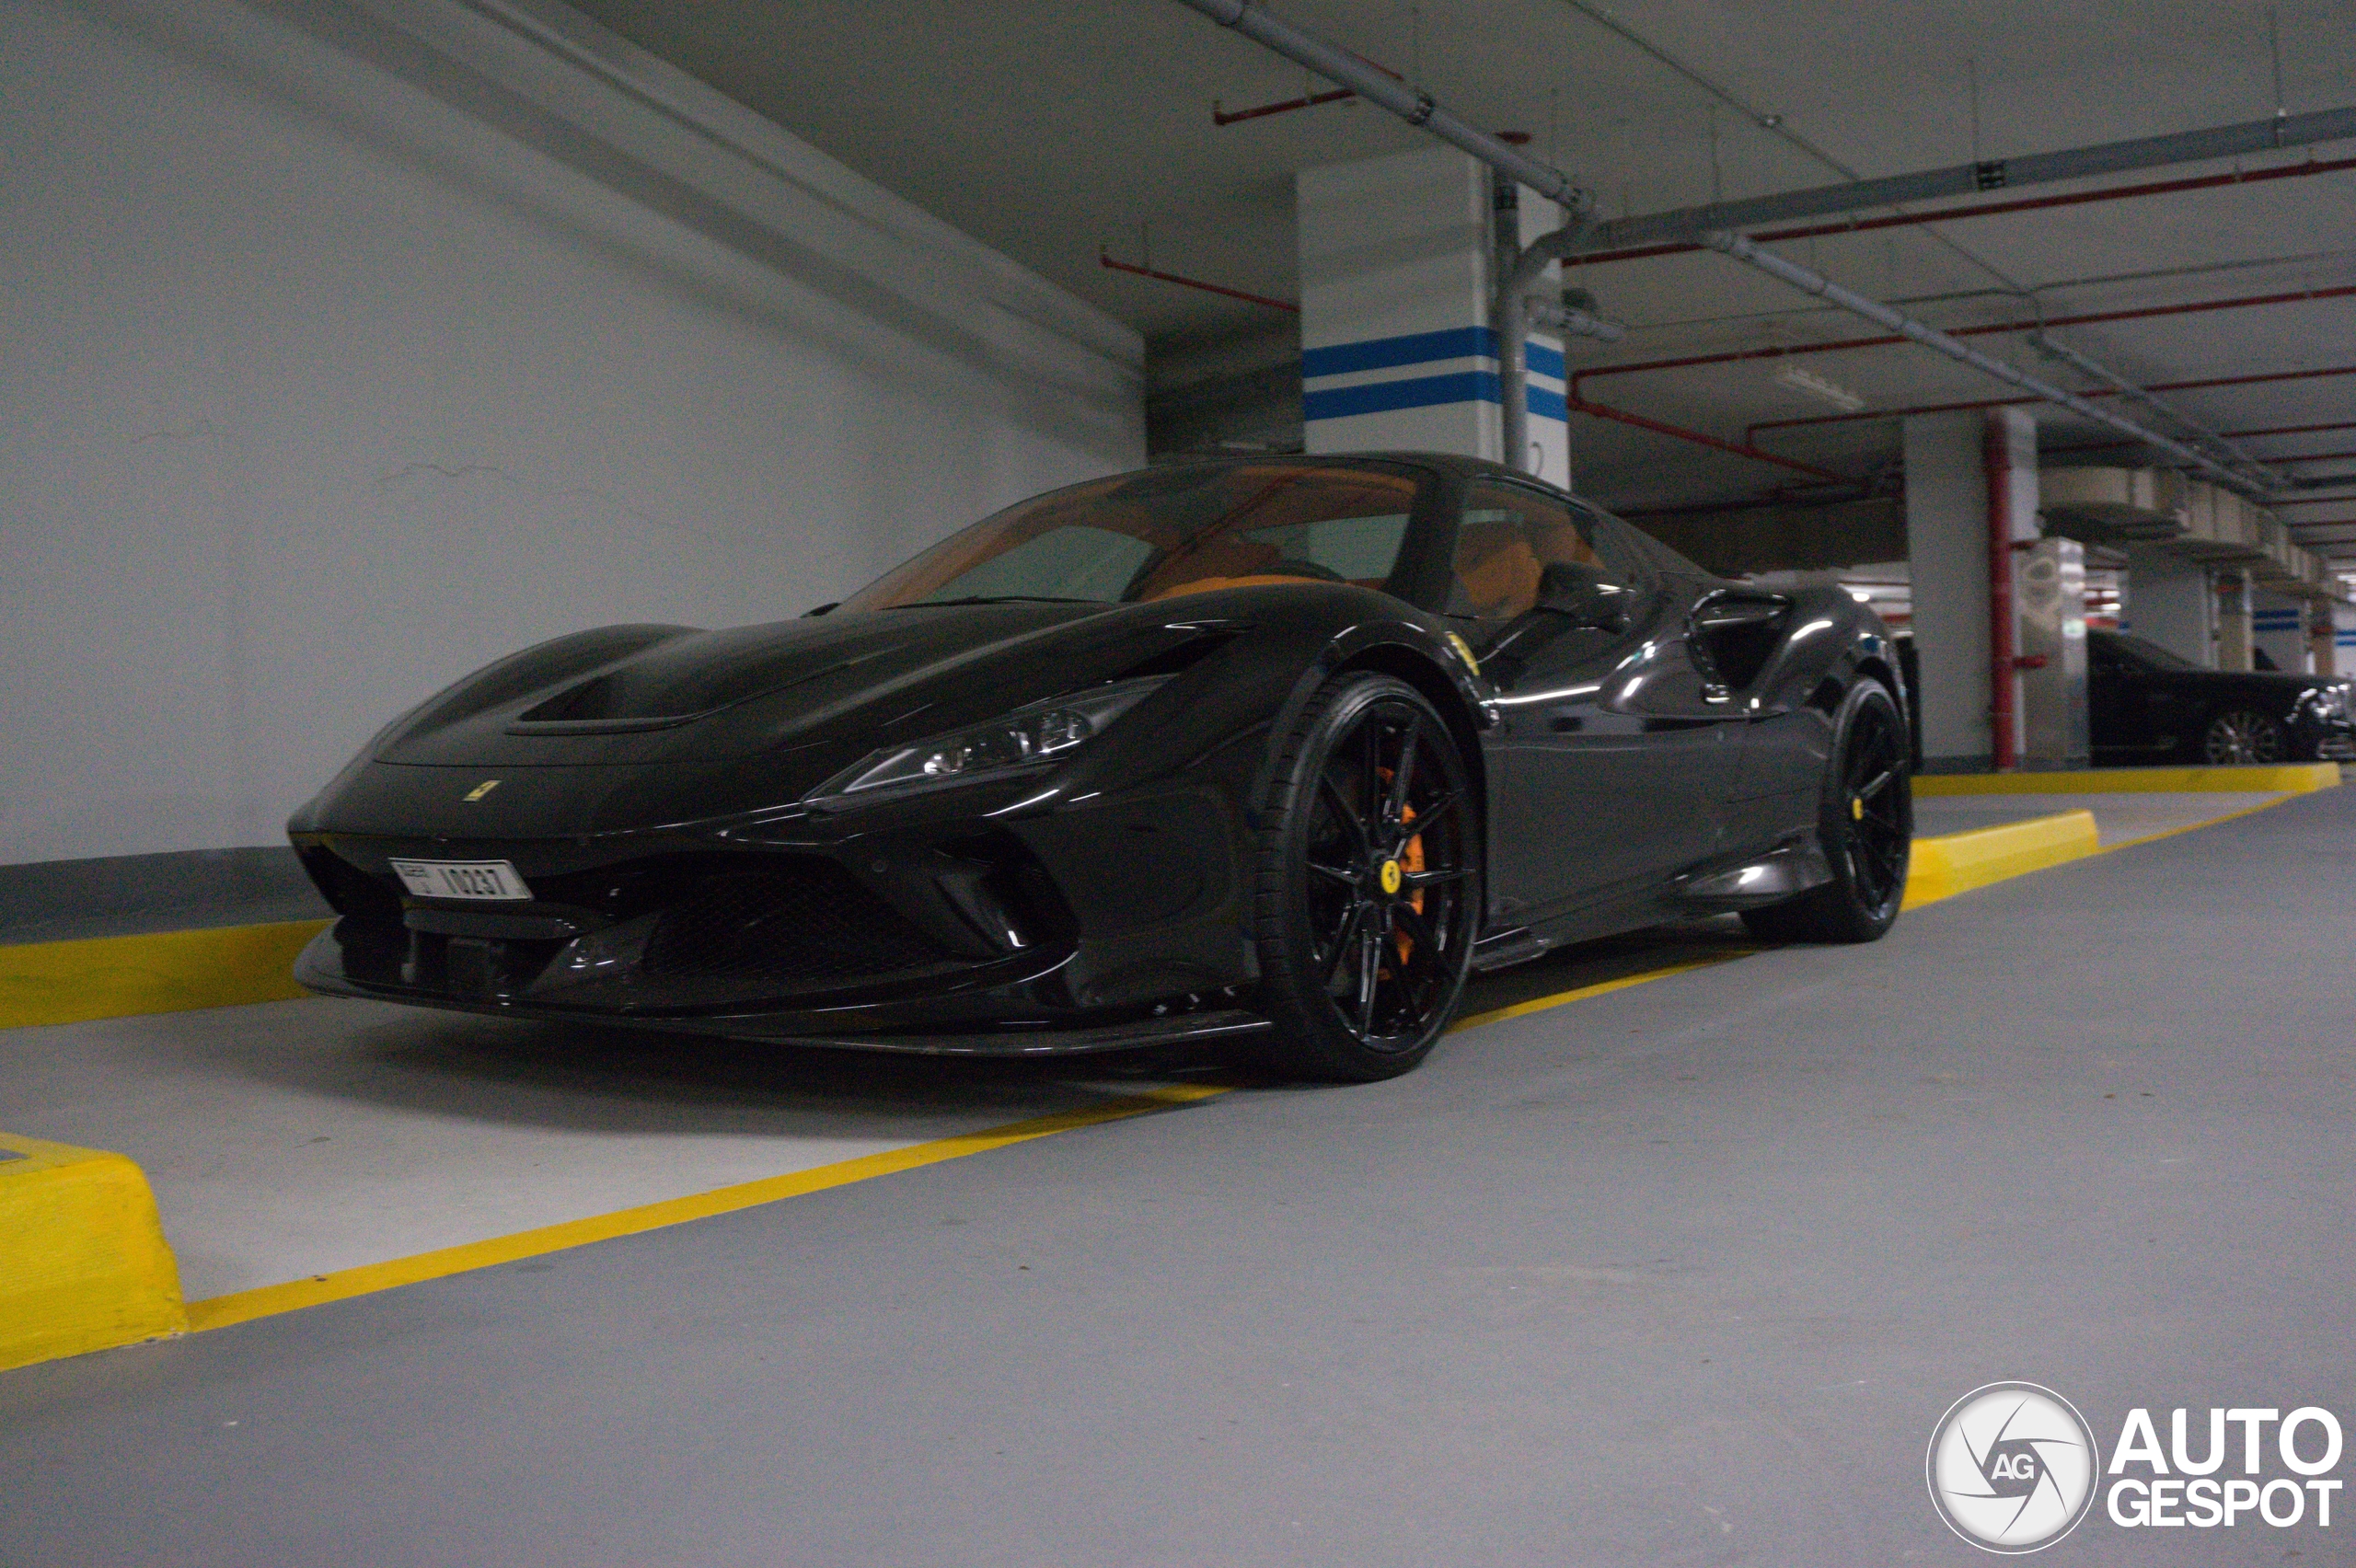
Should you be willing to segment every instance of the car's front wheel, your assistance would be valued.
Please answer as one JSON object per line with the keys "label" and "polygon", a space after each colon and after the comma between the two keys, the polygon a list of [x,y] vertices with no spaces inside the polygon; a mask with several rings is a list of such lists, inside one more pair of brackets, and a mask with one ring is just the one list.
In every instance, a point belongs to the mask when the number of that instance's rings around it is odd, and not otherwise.
{"label": "car's front wheel", "polygon": [[1274,1054],[1279,1068],[1304,1078],[1369,1082],[1408,1071],[1428,1054],[1445,1027],[1464,984],[1481,907],[1478,806],[1465,763],[1444,720],[1414,686],[1377,673],[1337,675],[1313,697],[1283,741],[1259,850],[1256,931],[1265,1007],[1277,1028]]}
{"label": "car's front wheel", "polygon": [[2220,712],[2211,720],[2203,734],[2201,750],[2204,760],[2212,765],[2268,765],[2281,762],[2289,751],[2284,728],[2279,721],[2253,710],[2235,709]]}
{"label": "car's front wheel", "polygon": [[1743,913],[1751,933],[1774,941],[1865,942],[1877,940],[1894,925],[1903,901],[1913,826],[1906,728],[1889,692],[1877,681],[1863,677],[1849,689],[1839,711],[1819,804],[1819,840],[1833,871],[1832,881],[1790,902]]}

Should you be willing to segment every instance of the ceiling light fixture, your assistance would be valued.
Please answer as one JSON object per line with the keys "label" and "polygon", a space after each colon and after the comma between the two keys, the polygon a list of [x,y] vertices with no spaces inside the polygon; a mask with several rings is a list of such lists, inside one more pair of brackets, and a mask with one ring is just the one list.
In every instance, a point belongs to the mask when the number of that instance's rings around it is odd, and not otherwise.
{"label": "ceiling light fixture", "polygon": [[1775,373],[1773,378],[1777,385],[1831,406],[1845,413],[1856,413],[1864,410],[1866,405],[1863,397],[1800,365],[1787,365]]}

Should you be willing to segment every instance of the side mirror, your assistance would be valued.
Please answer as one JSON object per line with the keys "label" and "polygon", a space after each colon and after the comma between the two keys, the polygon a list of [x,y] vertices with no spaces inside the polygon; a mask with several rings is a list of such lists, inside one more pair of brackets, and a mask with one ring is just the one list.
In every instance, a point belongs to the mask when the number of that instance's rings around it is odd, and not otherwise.
{"label": "side mirror", "polygon": [[1631,589],[1603,577],[1595,568],[1559,561],[1542,567],[1534,610],[1568,619],[1572,627],[1616,632],[1626,628],[1630,621]]}

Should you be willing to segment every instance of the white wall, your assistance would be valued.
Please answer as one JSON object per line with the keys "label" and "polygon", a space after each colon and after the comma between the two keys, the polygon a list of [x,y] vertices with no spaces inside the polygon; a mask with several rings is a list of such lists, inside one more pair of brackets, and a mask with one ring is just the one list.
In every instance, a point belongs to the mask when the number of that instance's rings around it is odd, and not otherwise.
{"label": "white wall", "polygon": [[847,591],[947,530],[1034,490],[1142,462],[1142,349],[1135,334],[548,0],[0,1],[0,862],[259,844],[383,721],[471,667],[538,639],[618,619],[731,625],[790,616]]}

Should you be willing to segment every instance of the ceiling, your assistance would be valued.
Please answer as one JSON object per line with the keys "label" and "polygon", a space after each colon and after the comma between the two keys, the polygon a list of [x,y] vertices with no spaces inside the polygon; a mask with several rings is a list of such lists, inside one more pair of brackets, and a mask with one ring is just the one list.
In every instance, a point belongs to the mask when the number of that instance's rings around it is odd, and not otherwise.
{"label": "ceiling", "polygon": [[[1296,292],[1291,179],[1298,169],[1418,145],[1420,133],[1366,104],[1334,105],[1218,128],[1210,112],[1301,96],[1304,73],[1172,0],[572,0],[580,8],[900,194],[1143,330],[1160,359],[1290,328],[1282,312],[1104,270],[1099,252],[1281,299]],[[2280,105],[2292,113],[2356,104],[2356,8],[2340,0],[2281,0],[2273,6],[2169,0],[1668,0],[1616,9],[1625,27],[1847,167],[1872,176],[2265,118]],[[1825,184],[1840,174],[1596,20],[1573,0],[1276,0],[1275,11],[1415,80],[1474,122],[1530,134],[1530,149],[1598,191],[1609,216]],[[2279,182],[1790,244],[1789,254],[1948,327],[2356,284],[2356,170]],[[1623,345],[1576,345],[1575,368],[1865,336],[1872,330],[1714,255],[1591,265],[1578,278],[1631,332]],[[2056,335],[2127,375],[2157,383],[2356,365],[2356,296],[2075,328]],[[1582,419],[1572,432],[1583,487],[1619,505],[1758,495],[1797,475],[1610,422]],[[1587,397],[1736,441],[1750,425],[1831,411],[1773,381],[1773,362],[1591,377]],[[2004,388],[1915,348],[1809,353],[1808,368],[1865,397],[1873,410],[1995,396]],[[2356,375],[2183,391],[2170,397],[2200,422],[2227,431],[2356,421]],[[1760,444],[1862,478],[1895,454],[1895,424],[1881,419],[1761,432]],[[2356,453],[2356,427],[2250,440],[2264,454]],[[2286,521],[2356,518],[2356,457],[2305,465],[2305,476],[2350,475],[2349,503],[2288,509]],[[2002,334],[1973,341],[2074,387],[2088,385]],[[2102,440],[2100,429],[2048,410],[2048,447]],[[2114,184],[2217,171],[2212,166],[2115,177]]]}

